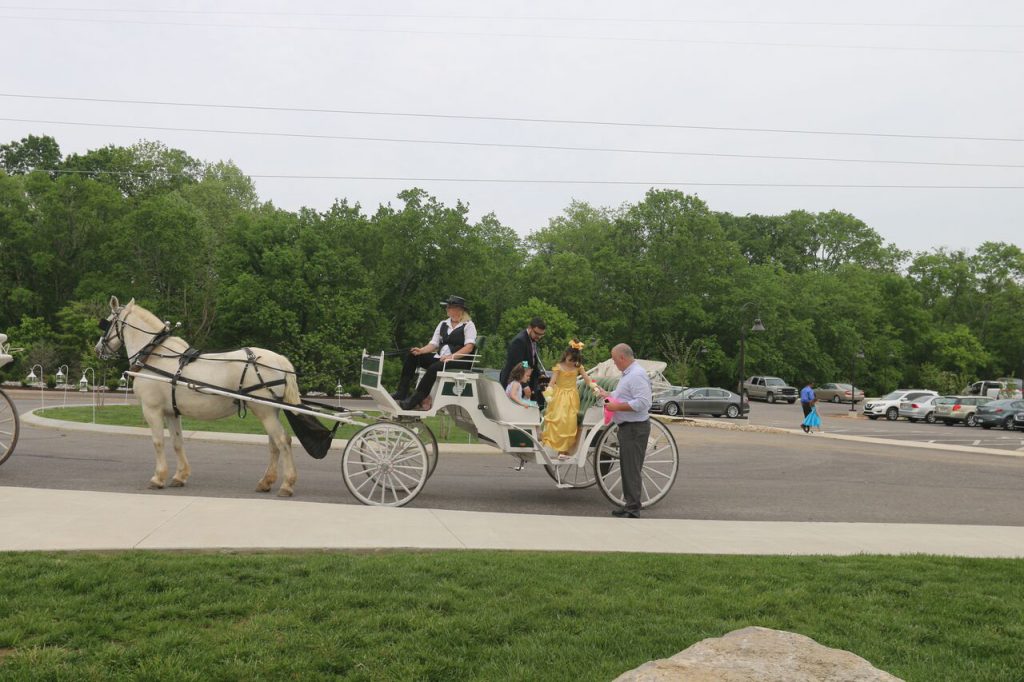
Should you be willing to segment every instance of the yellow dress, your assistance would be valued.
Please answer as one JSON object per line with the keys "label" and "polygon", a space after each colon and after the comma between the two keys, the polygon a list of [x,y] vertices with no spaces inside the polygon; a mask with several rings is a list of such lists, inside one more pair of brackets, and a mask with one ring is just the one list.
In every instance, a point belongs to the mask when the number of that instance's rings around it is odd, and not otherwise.
{"label": "yellow dress", "polygon": [[577,417],[580,405],[577,383],[578,372],[568,372],[557,370],[551,383],[552,396],[548,401],[544,416],[544,426],[542,434],[542,442],[559,452],[569,452],[575,443],[577,435]]}

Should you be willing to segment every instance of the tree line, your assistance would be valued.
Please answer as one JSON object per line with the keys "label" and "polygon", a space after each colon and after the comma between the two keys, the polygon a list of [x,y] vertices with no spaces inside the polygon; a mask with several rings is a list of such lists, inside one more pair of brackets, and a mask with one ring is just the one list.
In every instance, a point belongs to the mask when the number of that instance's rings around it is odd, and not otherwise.
{"label": "tree line", "polygon": [[[21,379],[37,363],[51,376],[64,363],[76,374],[89,365],[116,379],[127,362],[100,363],[92,352],[110,295],[134,299],[168,321],[183,323],[179,333],[197,348],[212,350],[250,345],[271,348],[288,356],[299,370],[302,388],[332,391],[336,383],[355,386],[360,352],[423,344],[443,314],[438,302],[451,293],[467,297],[476,326],[487,337],[482,362],[498,367],[507,341],[537,314],[550,325],[543,355],[549,365],[571,337],[584,339],[587,365],[604,360],[615,342],[629,342],[641,357],[666,360],[669,378],[680,384],[737,387],[740,335],[744,335],[746,373],[778,375],[792,382],[854,381],[872,394],[911,384],[952,393],[976,378],[1020,375],[1024,360],[1024,252],[1014,244],[984,241],[973,252],[940,248],[914,253],[900,250],[855,216],[837,211],[738,216],[713,210],[696,195],[652,188],[639,202],[608,208],[575,201],[545,226],[522,237],[491,213],[471,222],[466,204],[446,205],[421,189],[411,188],[372,211],[340,198],[327,210],[286,211],[258,198],[251,180],[231,162],[204,162],[154,141],[63,155],[54,138],[31,136],[0,146],[0,327],[23,352],[2,378]],[[766,331],[749,332],[756,317]]]}

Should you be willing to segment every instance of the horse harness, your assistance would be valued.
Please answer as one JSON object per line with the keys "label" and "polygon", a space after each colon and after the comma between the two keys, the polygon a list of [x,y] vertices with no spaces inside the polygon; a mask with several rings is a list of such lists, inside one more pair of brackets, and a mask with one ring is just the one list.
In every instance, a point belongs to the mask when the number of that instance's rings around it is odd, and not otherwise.
{"label": "horse harness", "polygon": [[[109,329],[113,326],[115,335],[124,344],[123,330],[126,325],[138,330],[153,334],[153,338],[128,360],[132,371],[146,370],[170,379],[172,408],[176,417],[181,414],[176,402],[176,388],[181,379],[181,375],[186,366],[202,357],[203,352],[189,345],[185,351],[176,354],[178,366],[174,373],[146,363],[156,350],[172,333],[166,324],[160,332],[149,332],[133,325],[128,324],[126,315],[122,320],[117,310],[113,321],[106,319],[101,320],[99,326],[104,331],[103,344],[105,348],[110,349],[107,340]],[[237,393],[247,395],[262,389],[268,389],[275,402],[283,402],[271,388],[286,384],[285,378],[270,381],[264,380],[260,372],[259,357],[249,348],[245,346],[246,359],[242,372]],[[244,381],[251,366],[259,382],[247,387]],[[245,402],[239,399],[235,399],[239,417],[244,417],[247,410]],[[187,383],[210,388],[221,388],[192,380],[185,379]],[[176,356],[157,354],[158,357],[168,358]],[[236,362],[241,360],[217,359],[221,361]],[[117,327],[119,321],[122,327]]]}

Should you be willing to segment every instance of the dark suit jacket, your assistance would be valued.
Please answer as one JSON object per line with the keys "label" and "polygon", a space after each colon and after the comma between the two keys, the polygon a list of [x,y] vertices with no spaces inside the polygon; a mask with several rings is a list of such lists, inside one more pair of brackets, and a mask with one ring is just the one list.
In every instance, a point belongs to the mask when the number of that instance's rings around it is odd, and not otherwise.
{"label": "dark suit jacket", "polygon": [[509,342],[507,347],[506,362],[499,375],[500,382],[503,387],[507,387],[511,370],[518,364],[527,361],[533,370],[529,383],[533,393],[533,399],[542,405],[545,400],[538,389],[540,380],[540,368],[538,359],[532,356],[532,342],[525,328]]}

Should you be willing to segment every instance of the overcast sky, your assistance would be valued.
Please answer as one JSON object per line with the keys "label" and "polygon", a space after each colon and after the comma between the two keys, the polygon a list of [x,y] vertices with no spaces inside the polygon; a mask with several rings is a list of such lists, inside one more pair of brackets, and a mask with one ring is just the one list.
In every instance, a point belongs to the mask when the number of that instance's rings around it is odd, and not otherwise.
{"label": "overcast sky", "polygon": [[[282,207],[326,210],[337,197],[360,203],[369,213],[407,186],[422,186],[448,204],[463,199],[475,219],[490,211],[523,235],[544,226],[574,199],[609,206],[638,201],[652,183],[738,183],[1024,187],[1024,2],[960,1],[827,3],[806,1],[460,2],[451,0],[371,2],[166,2],[62,0],[47,11],[0,0],[5,67],[0,73],[0,94],[469,116],[659,124],[678,127],[619,126],[172,106],[0,97],[0,117],[98,124],[695,153],[980,164],[990,167],[866,163],[423,144],[0,121],[0,143],[40,134],[54,135],[65,154],[152,138],[206,161],[233,160],[246,174],[428,178],[456,178],[463,182],[270,178],[255,178],[260,197]],[[738,214],[837,209],[854,214],[902,248],[920,250],[941,246],[972,249],[987,239],[1023,244],[1024,190],[711,186],[679,186],[698,195],[714,209]],[[799,134],[689,128],[683,126],[871,133],[944,138]],[[542,184],[474,182],[470,179],[639,182],[648,184]],[[132,6],[134,11],[97,11]]]}

